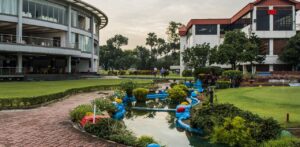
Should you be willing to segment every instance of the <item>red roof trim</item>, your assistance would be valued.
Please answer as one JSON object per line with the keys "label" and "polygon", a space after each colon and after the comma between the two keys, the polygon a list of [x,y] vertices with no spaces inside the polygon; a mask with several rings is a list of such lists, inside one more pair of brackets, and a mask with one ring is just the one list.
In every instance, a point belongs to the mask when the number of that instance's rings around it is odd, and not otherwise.
{"label": "red roof trim", "polygon": [[[254,2],[250,3],[243,8],[231,18],[227,19],[194,19],[190,20],[188,24],[183,31],[183,29],[181,29],[180,37],[181,36],[185,36],[187,32],[193,25],[200,24],[231,24],[235,22],[248,13],[253,10],[254,6],[264,1],[265,0],[257,0]],[[295,0],[287,0],[290,2],[295,4],[296,8],[296,10],[300,10],[300,2],[299,2]],[[184,31],[185,29],[185,33]]]}

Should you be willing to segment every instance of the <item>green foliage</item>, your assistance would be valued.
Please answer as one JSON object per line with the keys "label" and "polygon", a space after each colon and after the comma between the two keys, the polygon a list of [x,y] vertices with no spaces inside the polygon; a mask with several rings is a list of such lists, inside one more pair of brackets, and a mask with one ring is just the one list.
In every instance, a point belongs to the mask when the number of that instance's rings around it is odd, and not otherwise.
{"label": "green foliage", "polygon": [[146,97],[149,92],[149,90],[144,88],[138,88],[133,90],[133,94],[136,98],[138,102],[145,102],[146,101]]}
{"label": "green foliage", "polygon": [[241,71],[235,70],[230,70],[223,72],[223,76],[228,79],[231,80],[231,83],[233,87],[237,87],[239,86],[241,82],[243,77],[243,73]]}
{"label": "green foliage", "polygon": [[92,105],[90,105],[84,104],[86,105],[81,105],[77,107],[73,110],[70,113],[71,120],[74,122],[78,122],[82,120],[82,118],[87,114],[85,113],[92,112],[93,112],[93,108]]}
{"label": "green foliage", "polygon": [[116,112],[116,108],[112,102],[112,101],[108,99],[98,98],[99,99],[95,99],[92,103],[93,105],[95,104],[97,109],[102,112],[102,111],[106,111],[110,114],[114,114]]}
{"label": "green foliage", "polygon": [[300,139],[296,138],[288,137],[283,137],[285,138],[281,138],[277,140],[271,140],[260,145],[262,147],[299,147],[300,145]]}
{"label": "green foliage", "polygon": [[178,84],[173,87],[175,88],[179,88],[186,92],[187,96],[189,92],[189,88],[186,86],[182,84]]}
{"label": "green foliage", "polygon": [[300,33],[297,33],[295,36],[289,39],[288,44],[280,56],[280,60],[284,61],[286,63],[296,66],[300,64],[300,45],[299,47],[300,41]]}
{"label": "green foliage", "polygon": [[211,140],[213,143],[217,143],[226,144],[230,146],[246,146],[250,147],[255,146],[256,142],[252,137],[250,132],[250,128],[248,128],[244,119],[240,117],[237,116],[232,119],[230,118],[225,118],[225,122],[220,126],[215,126],[211,135]]}
{"label": "green foliage", "polygon": [[174,88],[168,90],[169,98],[171,102],[171,103],[176,104],[182,103],[182,102],[186,101],[187,94],[186,91],[185,91],[181,88],[177,86],[172,87]]}
{"label": "green foliage", "polygon": [[193,74],[194,74],[194,77],[198,77],[200,73],[201,74],[211,74],[215,76],[219,76],[222,75],[222,74],[224,70],[220,67],[213,66],[209,67],[206,67],[196,68]]}
{"label": "green foliage", "polygon": [[130,80],[126,81],[125,81],[120,84],[121,89],[125,91],[126,92],[128,96],[132,96],[133,89],[134,90],[137,86],[137,85],[134,81]]}
{"label": "green foliage", "polygon": [[263,41],[254,34],[251,34],[249,39],[248,46],[242,53],[242,59],[240,59],[244,62],[250,62],[251,66],[252,64],[253,66],[254,62],[261,64],[265,59],[267,53],[263,50],[260,49],[265,48],[263,43],[261,42]]}
{"label": "green foliage", "polygon": [[182,72],[182,76],[185,77],[189,77],[193,76],[193,71],[191,70],[185,70]]}
{"label": "green foliage", "polygon": [[[202,128],[207,134],[211,133],[214,127],[217,126],[221,126],[225,122],[225,118],[229,118],[227,117],[233,118],[237,116],[239,116],[246,120],[247,124],[247,126],[251,128],[250,133],[251,131],[251,135],[256,141],[257,142],[262,142],[268,140],[273,139],[277,137],[281,130],[281,128],[277,121],[271,118],[267,119],[264,119],[248,111],[244,111],[230,104],[216,104],[213,106],[198,106],[193,108],[192,111],[191,125],[196,128]],[[258,125],[253,125],[256,124]]]}
{"label": "green foliage", "polygon": [[211,50],[210,44],[206,43],[200,45],[196,45],[196,46],[191,48],[187,48],[182,54],[183,58],[183,61],[189,66],[195,68],[205,67],[207,62],[209,58],[209,54],[210,48]]}
{"label": "green foliage", "polygon": [[231,82],[229,81],[217,81],[216,86],[218,89],[225,89],[230,88],[231,84]]}
{"label": "green foliage", "polygon": [[138,138],[137,142],[137,146],[144,147],[145,147],[150,144],[153,143],[157,143],[159,142],[155,141],[153,137],[147,136],[142,136]]}

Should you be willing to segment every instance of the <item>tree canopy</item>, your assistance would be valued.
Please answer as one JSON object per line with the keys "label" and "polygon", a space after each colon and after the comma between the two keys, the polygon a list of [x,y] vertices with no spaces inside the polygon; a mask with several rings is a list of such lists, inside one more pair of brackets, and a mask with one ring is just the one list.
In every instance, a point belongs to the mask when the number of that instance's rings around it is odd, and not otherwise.
{"label": "tree canopy", "polygon": [[279,58],[284,62],[292,65],[295,67],[299,65],[300,63],[300,33],[297,33],[294,37],[290,38],[286,47],[283,52],[280,56]]}

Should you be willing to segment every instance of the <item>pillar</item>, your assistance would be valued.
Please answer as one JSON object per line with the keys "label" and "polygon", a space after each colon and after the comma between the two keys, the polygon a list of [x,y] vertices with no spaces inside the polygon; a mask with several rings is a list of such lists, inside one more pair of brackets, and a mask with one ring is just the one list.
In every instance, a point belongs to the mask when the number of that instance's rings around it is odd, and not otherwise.
{"label": "pillar", "polygon": [[23,67],[23,64],[22,55],[23,54],[19,53],[17,55],[17,68],[16,66],[17,70],[16,69],[17,73],[20,73],[18,74],[22,73],[23,69],[22,71]]}
{"label": "pillar", "polygon": [[269,55],[272,56],[274,55],[274,39],[269,39]]}
{"label": "pillar", "polygon": [[254,64],[252,67],[252,74],[255,74],[256,72],[256,66]]}
{"label": "pillar", "polygon": [[[270,17],[270,21],[269,19],[270,23],[270,31],[273,31],[274,29],[274,15],[269,15]],[[273,6],[269,6],[269,10],[273,10],[274,7]]]}
{"label": "pillar", "polygon": [[18,20],[17,25],[16,36],[17,34],[16,41],[18,43],[22,43],[23,41],[22,42],[23,38],[22,40],[23,36],[23,15],[22,17],[23,9],[23,0],[19,0],[18,3],[19,1],[18,6]]}
{"label": "pillar", "polygon": [[95,17],[92,17],[92,21],[91,24],[92,24],[91,28],[92,32],[91,30],[92,34],[92,39],[91,37],[92,41],[92,45],[91,58],[91,71],[93,72],[97,72],[97,68],[95,66],[94,51],[95,53],[94,41],[95,37],[94,36],[96,30],[95,29],[93,26],[95,19]]}
{"label": "pillar", "polygon": [[257,8],[256,5],[253,10],[252,17],[253,18],[252,23],[252,31],[256,31],[256,25],[257,19],[256,21],[257,17],[256,19],[257,15],[257,10],[256,12]]}
{"label": "pillar", "polygon": [[71,61],[72,57],[70,56],[68,56],[67,59],[67,71],[66,69],[67,73],[71,74],[72,70],[71,72],[72,66],[72,59]]}
{"label": "pillar", "polygon": [[274,70],[274,65],[269,65],[269,72],[273,72]]}
{"label": "pillar", "polygon": [[68,12],[67,10],[68,16],[68,17],[66,21],[67,21],[68,25],[68,29],[66,37],[66,47],[72,47],[72,43],[71,45],[72,41],[72,36],[71,38],[72,34],[71,30],[72,28],[72,16],[71,11],[72,13],[72,8],[70,4],[68,7]]}
{"label": "pillar", "polygon": [[243,65],[243,74],[247,74],[247,65]]}

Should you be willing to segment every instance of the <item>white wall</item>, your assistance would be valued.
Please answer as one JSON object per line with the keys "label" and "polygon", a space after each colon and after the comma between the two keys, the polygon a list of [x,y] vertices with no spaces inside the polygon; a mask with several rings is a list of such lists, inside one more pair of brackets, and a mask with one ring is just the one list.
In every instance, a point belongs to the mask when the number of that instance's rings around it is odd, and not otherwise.
{"label": "white wall", "polygon": [[77,68],[78,72],[90,72],[88,71],[92,72],[91,71],[89,67],[89,60],[87,60],[81,59],[79,63],[78,65],[77,63]]}

